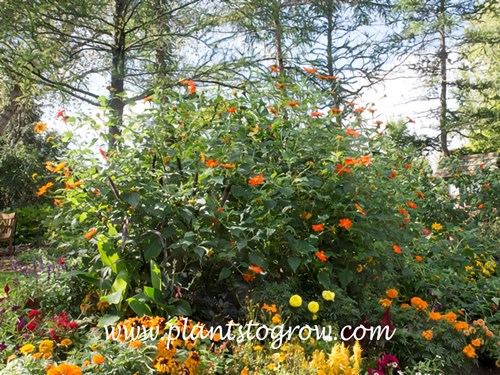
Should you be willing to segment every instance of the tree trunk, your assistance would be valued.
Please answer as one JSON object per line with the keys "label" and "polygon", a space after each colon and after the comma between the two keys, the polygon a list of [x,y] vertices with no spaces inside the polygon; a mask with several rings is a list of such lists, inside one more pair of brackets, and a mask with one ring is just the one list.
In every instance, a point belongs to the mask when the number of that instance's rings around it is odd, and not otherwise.
{"label": "tree trunk", "polygon": [[279,70],[279,75],[285,75],[284,66],[284,57],[282,43],[282,28],[280,20],[281,5],[281,1],[276,1],[274,5],[273,12],[273,18],[275,33],[275,42],[276,64]]}
{"label": "tree trunk", "polygon": [[445,23],[445,0],[440,0],[440,10],[439,14],[441,18],[441,23],[439,27],[440,41],[440,86],[440,112],[439,116],[440,138],[441,149],[443,156],[447,157],[449,156],[448,143],[448,134],[446,117],[447,113],[447,55],[446,46]]}
{"label": "tree trunk", "polygon": [[22,91],[19,85],[15,84],[10,92],[10,96],[8,104],[5,106],[0,114],[0,135],[3,134],[7,126],[11,119],[16,113],[20,107],[20,103],[18,101],[22,94]]}
{"label": "tree trunk", "polygon": [[[329,77],[334,75],[333,56],[333,39],[334,25],[333,20],[334,14],[333,3],[328,1],[326,10],[327,14],[327,46],[326,50],[327,58],[327,68]],[[340,108],[340,101],[337,90],[336,85],[336,81],[332,79],[331,84],[331,94],[333,97],[333,106],[336,108]],[[337,123],[341,126],[342,115],[337,116]]]}
{"label": "tree trunk", "polygon": [[111,96],[110,100],[111,116],[111,124],[109,128],[109,133],[110,137],[109,142],[110,148],[115,148],[117,144],[117,138],[121,133],[121,129],[123,125],[123,116],[125,104],[123,100],[126,56],[125,50],[126,46],[125,21],[125,13],[127,4],[127,0],[115,0],[114,19],[113,41],[112,56],[111,85]]}

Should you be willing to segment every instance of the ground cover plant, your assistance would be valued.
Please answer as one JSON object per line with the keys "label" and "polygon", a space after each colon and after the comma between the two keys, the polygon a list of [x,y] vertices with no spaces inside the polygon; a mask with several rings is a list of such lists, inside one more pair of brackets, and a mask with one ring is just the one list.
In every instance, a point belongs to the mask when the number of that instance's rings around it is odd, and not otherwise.
{"label": "ground cover plant", "polygon": [[[466,174],[453,158],[445,168],[449,177],[436,176],[425,158],[416,157],[412,147],[401,148],[398,140],[383,131],[373,106],[359,100],[333,104],[332,96],[315,84],[326,77],[310,67],[287,76],[277,75],[273,66],[262,78],[262,84],[233,92],[200,90],[189,80],[172,89],[159,89],[145,100],[146,111],[127,119],[126,128],[107,145],[98,142],[108,137],[109,121],[77,115],[65,118],[77,137],[79,127],[91,127],[99,135],[55,160],[46,160],[44,180],[36,195],[53,200],[55,213],[50,222],[50,242],[60,256],[55,264],[42,263],[36,272],[28,273],[6,287],[1,305],[3,373],[62,374],[96,373],[239,374],[322,374],[387,374],[400,372],[467,373],[478,364],[498,361],[498,253],[500,192],[499,171],[487,163]],[[391,340],[303,341],[295,339],[276,350],[269,341],[252,341],[240,344],[218,339],[165,345],[165,341],[106,340],[103,327],[121,325],[168,328],[174,316],[187,316],[208,326],[255,318],[272,325],[332,325],[336,331],[345,326],[383,326],[396,333]],[[449,186],[454,185],[460,193],[450,197]]]}

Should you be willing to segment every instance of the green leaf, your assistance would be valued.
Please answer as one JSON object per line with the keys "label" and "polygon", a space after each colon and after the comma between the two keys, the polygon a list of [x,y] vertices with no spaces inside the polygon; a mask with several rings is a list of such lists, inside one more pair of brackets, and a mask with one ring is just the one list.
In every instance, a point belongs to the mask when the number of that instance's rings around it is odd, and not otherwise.
{"label": "green leaf", "polygon": [[184,316],[192,315],[191,314],[192,312],[190,304],[185,300],[176,300],[173,304],[173,315]]}
{"label": "green leaf", "polygon": [[225,267],[223,267],[220,272],[219,275],[218,280],[221,281],[228,278],[231,274],[231,270],[229,268]]}
{"label": "green leaf", "polygon": [[153,314],[152,310],[151,309],[148,304],[133,297],[127,299],[127,302],[131,309],[140,317],[144,315],[152,316]]}
{"label": "green leaf", "polygon": [[322,287],[328,290],[331,289],[331,285],[330,276],[329,272],[325,271],[320,271],[317,276],[318,280]]}
{"label": "green leaf", "polygon": [[155,235],[149,235],[142,244],[144,251],[144,253],[145,261],[148,262],[158,257],[161,253],[163,248],[162,247],[161,241],[159,237]]}
{"label": "green leaf", "polygon": [[110,304],[117,305],[121,302],[122,297],[122,293],[119,291],[108,294],[109,295],[104,296],[101,296],[100,299],[101,302],[106,302]]}
{"label": "green leaf", "polygon": [[137,207],[138,204],[140,200],[140,194],[136,192],[132,193],[125,193],[121,194],[122,199],[126,202],[131,206]]}
{"label": "green leaf", "polygon": [[161,270],[158,265],[154,260],[151,260],[150,263],[151,281],[154,288],[159,290],[161,293],[162,289],[162,284],[163,286],[162,279]]}
{"label": "green leaf", "polygon": [[301,263],[301,259],[297,257],[291,257],[289,258],[288,259],[288,263],[290,266],[293,272],[295,273],[298,268],[299,267]]}
{"label": "green leaf", "polygon": [[164,301],[162,297],[162,292],[157,289],[152,287],[144,286],[144,292],[146,296],[154,302],[159,305],[165,305]]}
{"label": "green leaf", "polygon": [[120,316],[116,315],[104,314],[99,320],[97,326],[101,328],[103,328],[107,326],[113,326],[120,320]]}
{"label": "green leaf", "polygon": [[346,287],[353,279],[353,272],[347,269],[343,269],[345,270],[340,271],[338,275],[339,277],[340,282],[343,287]]}

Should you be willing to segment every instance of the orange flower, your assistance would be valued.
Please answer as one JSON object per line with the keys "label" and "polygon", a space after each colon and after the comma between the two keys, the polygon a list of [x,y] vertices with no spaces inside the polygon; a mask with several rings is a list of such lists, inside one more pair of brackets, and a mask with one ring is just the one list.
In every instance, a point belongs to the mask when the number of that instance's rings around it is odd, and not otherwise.
{"label": "orange flower", "polygon": [[83,181],[78,181],[74,183],[70,183],[66,181],[65,182],[65,189],[68,190],[73,189],[82,185],[83,185]]}
{"label": "orange flower", "polygon": [[211,168],[215,168],[219,163],[219,161],[217,160],[210,159],[205,163],[206,167]]}
{"label": "orange flower", "polygon": [[361,112],[365,111],[366,108],[364,107],[360,107],[358,108],[357,108],[353,111],[356,113],[363,113]]}
{"label": "orange flower", "polygon": [[464,331],[468,329],[469,327],[467,323],[462,321],[458,322],[457,321],[454,325],[454,329],[457,331]]}
{"label": "orange flower", "polygon": [[451,323],[455,322],[457,317],[455,313],[451,312],[449,312],[444,315],[443,316],[443,320],[445,320]]}
{"label": "orange flower", "polygon": [[358,159],[349,158],[345,158],[347,159],[344,159],[344,164],[347,166],[354,165],[358,164]]}
{"label": "orange flower", "polygon": [[339,175],[347,173],[351,173],[353,171],[351,170],[352,169],[346,168],[341,164],[337,164],[336,167],[336,173]]}
{"label": "orange flower", "polygon": [[436,321],[437,321],[441,320],[442,316],[439,312],[430,312],[429,315],[429,319]]}
{"label": "orange flower", "polygon": [[472,346],[478,347],[481,346],[484,342],[481,338],[477,338],[471,341]]}
{"label": "orange flower", "polygon": [[324,230],[324,226],[321,222],[320,224],[312,224],[312,228],[315,232],[319,232]]}
{"label": "orange flower", "polygon": [[230,113],[234,113],[238,110],[237,109],[236,107],[230,107],[232,108],[228,108],[225,112]]}
{"label": "orange flower", "polygon": [[338,79],[338,77],[334,75],[326,75],[318,74],[317,77],[324,80],[334,80]]}
{"label": "orange flower", "polygon": [[255,176],[252,178],[248,180],[248,182],[251,186],[255,186],[263,183],[264,181],[263,174],[258,174],[260,175]]}
{"label": "orange flower", "polygon": [[318,117],[323,117],[325,114],[317,110],[316,110],[312,112],[311,112],[310,116],[313,117],[320,118]]}
{"label": "orange flower", "polygon": [[478,205],[477,208],[479,209],[483,209],[484,208],[484,204],[482,203]]}
{"label": "orange flower", "polygon": [[180,82],[183,85],[187,85],[189,88],[189,92],[190,94],[194,94],[196,91],[196,86],[194,81],[192,80],[184,80]]}
{"label": "orange flower", "polygon": [[392,305],[392,301],[386,298],[382,299],[378,302],[380,303],[382,307],[386,307],[386,308],[391,306]]}
{"label": "orange flower", "polygon": [[287,101],[286,104],[287,105],[291,107],[297,107],[299,105],[298,101]]}
{"label": "orange flower", "polygon": [[98,365],[104,363],[105,359],[104,356],[100,355],[101,354],[97,354],[92,357],[92,361],[93,363]]}
{"label": "orange flower", "polygon": [[277,313],[277,308],[275,304],[274,304],[270,306],[265,303],[264,304],[262,307],[262,310],[267,311],[273,313]]}
{"label": "orange flower", "polygon": [[357,212],[364,216],[366,216],[366,214],[359,204],[357,203],[354,204],[357,210]]}
{"label": "orange flower", "polygon": [[48,183],[41,187],[39,189],[36,194],[37,196],[41,196],[45,194],[50,187],[54,186],[55,185],[51,182],[48,182]]}
{"label": "orange flower", "polygon": [[311,68],[303,67],[304,70],[308,73],[313,74],[317,74],[317,69],[315,68]]}
{"label": "orange flower", "polygon": [[476,355],[474,347],[471,345],[466,345],[468,346],[464,347],[463,352],[468,358],[474,358]]}
{"label": "orange flower", "polygon": [[312,213],[304,212],[302,212],[300,216],[301,218],[305,220],[309,220],[312,216]]}
{"label": "orange flower", "polygon": [[393,245],[393,249],[394,253],[401,254],[402,252],[401,248],[397,245]]}
{"label": "orange flower", "polygon": [[386,291],[386,294],[389,298],[393,299],[397,298],[398,294],[398,291],[395,289],[390,289]]}
{"label": "orange flower", "polygon": [[423,260],[422,256],[418,255],[417,256],[416,254],[415,259],[420,262],[420,261],[424,261]]}
{"label": "orange flower", "polygon": [[359,135],[360,134],[356,131],[351,129],[346,129],[345,131],[347,135],[354,136],[354,137],[358,137]]}
{"label": "orange flower", "polygon": [[47,128],[46,124],[42,122],[39,122],[35,124],[34,127],[35,132],[39,134],[40,134],[47,130],[45,129]]}
{"label": "orange flower", "polygon": [[397,176],[397,172],[393,170],[391,173],[392,174],[387,177],[392,179],[396,177]]}
{"label": "orange flower", "polygon": [[370,155],[364,155],[366,156],[362,156],[358,159],[358,163],[365,166],[371,164],[371,159]]}
{"label": "orange flower", "polygon": [[218,211],[220,213],[224,211],[223,207],[218,207],[217,209],[217,213]]}
{"label": "orange flower", "polygon": [[272,323],[277,324],[279,324],[281,320],[279,314],[275,314],[272,318]]}
{"label": "orange flower", "polygon": [[409,215],[408,213],[404,208],[400,207],[398,209],[400,213],[404,216],[408,216]]}
{"label": "orange flower", "polygon": [[133,349],[138,349],[142,347],[142,341],[140,340],[133,340],[135,341],[131,341],[128,346],[129,347]]}
{"label": "orange flower", "polygon": [[276,66],[272,65],[268,67],[270,68],[272,72],[277,73],[279,73],[279,70]]}
{"label": "orange flower", "polygon": [[352,226],[352,221],[348,218],[344,218],[339,220],[339,227],[343,228],[348,229]]}
{"label": "orange flower", "polygon": [[100,190],[96,189],[93,189],[92,192],[94,195],[100,195],[101,194]]}
{"label": "orange flower", "polygon": [[338,115],[338,114],[342,113],[342,110],[338,108],[331,108],[329,111],[334,115]]}
{"label": "orange flower", "polygon": [[423,311],[427,309],[428,305],[425,301],[418,297],[412,297],[410,301],[411,305],[418,309]]}
{"label": "orange flower", "polygon": [[422,336],[425,340],[429,341],[432,340],[433,336],[433,334],[432,330],[427,330],[423,332],[422,331]]}
{"label": "orange flower", "polygon": [[58,199],[54,198],[54,205],[58,207],[62,207],[64,203],[64,199]]}
{"label": "orange flower", "polygon": [[275,84],[276,88],[279,89],[286,89],[286,85],[283,84],[278,82],[278,83]]}
{"label": "orange flower", "polygon": [[416,193],[420,198],[424,199],[422,198],[425,198],[425,195],[421,192],[419,191],[415,191],[415,195]]}
{"label": "orange flower", "polygon": [[259,274],[263,272],[263,271],[260,267],[252,265],[251,264],[248,268],[256,274]]}
{"label": "orange flower", "polygon": [[229,169],[233,169],[237,166],[236,165],[235,163],[222,163],[221,166],[222,168]]}
{"label": "orange flower", "polygon": [[64,168],[66,165],[65,161],[58,164],[56,164],[52,162],[47,161],[45,164],[46,164],[46,169],[53,173],[55,173],[59,172],[64,169]]}
{"label": "orange flower", "polygon": [[323,250],[316,252],[316,255],[318,259],[322,262],[326,262],[328,259],[328,258],[325,254]]}
{"label": "orange flower", "polygon": [[87,233],[82,236],[87,239],[88,240],[89,240],[94,236],[97,231],[97,228],[91,228]]}
{"label": "orange flower", "polygon": [[200,152],[200,158],[202,163],[205,163],[205,156],[204,152]]}
{"label": "orange flower", "polygon": [[273,106],[268,106],[268,108],[267,106],[268,110],[276,116],[280,115],[279,114],[279,112],[277,108]]}
{"label": "orange flower", "polygon": [[152,96],[148,96],[143,99],[144,102],[148,102],[154,100],[154,95],[150,95]]}
{"label": "orange flower", "polygon": [[246,271],[242,276],[245,282],[250,282],[254,280],[255,278],[255,273],[248,271]]}
{"label": "orange flower", "polygon": [[486,183],[484,186],[485,189],[489,189],[491,186],[491,184],[490,183]]}
{"label": "orange flower", "polygon": [[414,202],[410,201],[407,202],[408,207],[415,209],[417,208],[417,206]]}

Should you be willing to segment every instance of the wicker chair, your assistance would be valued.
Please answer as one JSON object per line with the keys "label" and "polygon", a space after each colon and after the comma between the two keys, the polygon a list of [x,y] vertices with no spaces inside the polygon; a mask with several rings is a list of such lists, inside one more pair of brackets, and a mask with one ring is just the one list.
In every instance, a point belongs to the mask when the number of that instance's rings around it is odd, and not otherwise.
{"label": "wicker chair", "polygon": [[12,255],[14,251],[13,243],[14,239],[15,228],[16,222],[16,213],[0,213],[0,241],[7,242],[9,243],[9,255]]}

